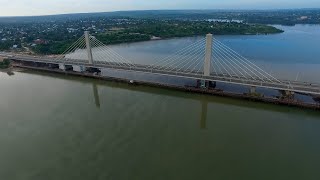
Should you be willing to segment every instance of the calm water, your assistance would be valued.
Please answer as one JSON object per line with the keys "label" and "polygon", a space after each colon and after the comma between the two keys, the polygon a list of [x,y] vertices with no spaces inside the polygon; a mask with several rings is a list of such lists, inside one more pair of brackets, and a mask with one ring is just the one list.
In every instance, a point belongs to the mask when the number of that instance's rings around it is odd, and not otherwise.
{"label": "calm water", "polygon": [[[316,82],[320,83],[320,25],[297,25],[292,27],[284,26],[275,26],[281,29],[285,30],[285,32],[280,34],[270,35],[242,36],[214,36],[214,37],[251,61],[260,66],[267,72],[280,79],[284,79]],[[204,37],[192,37],[190,38],[182,38],[166,40],[144,42],[116,45],[112,47],[114,49],[126,58],[137,63],[146,63],[151,64],[170,55],[186,46],[203,38]]]}
{"label": "calm water", "polygon": [[[248,180],[265,179],[316,180],[320,179],[320,112],[235,100],[227,98],[213,97],[147,87],[137,86],[52,74],[27,71],[17,72],[12,76],[0,72],[0,180],[39,180],[48,179],[71,180],[114,179],[118,180],[135,179],[209,179],[226,180],[243,179]],[[310,35],[304,31],[313,33],[314,37],[300,42],[307,44],[307,40],[315,46],[318,37],[316,29],[320,26],[288,27],[286,34],[269,36],[229,36],[217,37],[241,51],[241,43],[252,44],[256,41],[273,43],[268,38],[281,42],[282,41],[294,47],[301,46],[291,43],[297,37]],[[293,65],[303,63],[305,67],[318,66],[317,57],[320,57],[318,47],[307,50],[301,47],[302,51],[312,51],[312,56],[306,55],[305,61],[299,62],[296,51],[292,51],[293,55],[287,58],[280,58],[279,62],[273,59],[258,60],[263,63]],[[151,54],[156,54],[153,47],[165,41],[155,41],[116,46],[117,50],[126,49],[128,54],[149,49]],[[275,45],[267,45],[263,46],[274,52],[265,56],[283,56]],[[168,40],[171,44],[194,40],[194,38]],[[242,50],[254,58],[254,52]],[[262,47],[251,45],[256,52]],[[290,32],[293,38],[283,39],[279,37],[290,37]],[[139,45],[149,43],[148,47]],[[163,49],[159,47],[159,54]]]}
{"label": "calm water", "polygon": [[[275,26],[286,31],[280,34],[270,35],[238,36],[215,36],[217,39],[259,66],[267,72],[279,79],[295,80],[316,83],[320,83],[320,25],[298,25],[294,26]],[[140,64],[153,64],[173,54],[183,48],[202,39],[204,37],[191,37],[187,38],[181,38],[166,40],[144,42],[116,45],[111,48],[127,59]],[[193,80],[154,76],[148,75],[147,77],[138,73],[134,74],[130,73],[116,72],[108,70],[102,73],[108,76],[113,76],[139,80],[184,85],[195,85],[195,81]],[[248,92],[248,87],[243,87],[222,83],[218,83],[217,88],[232,92],[243,93]],[[256,91],[270,97],[280,96],[279,92],[274,90],[258,88]],[[295,95],[297,100],[311,103],[315,103],[313,99],[307,96]]]}

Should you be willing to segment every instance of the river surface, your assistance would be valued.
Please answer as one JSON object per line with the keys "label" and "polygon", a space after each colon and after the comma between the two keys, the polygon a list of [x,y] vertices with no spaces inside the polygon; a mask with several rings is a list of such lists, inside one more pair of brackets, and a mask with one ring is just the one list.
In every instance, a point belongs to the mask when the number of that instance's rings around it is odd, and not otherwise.
{"label": "river surface", "polygon": [[[264,70],[277,78],[282,79],[305,81],[320,83],[320,25],[307,25],[285,26],[276,25],[276,27],[285,31],[284,33],[269,35],[231,35],[213,36],[217,39],[254,63],[258,65]],[[198,41],[205,37],[192,37],[188,38],[181,38],[166,40],[141,42],[117,45],[112,46],[113,49],[127,59],[137,63],[146,64],[153,64],[160,60],[169,56],[189,45]]]}
{"label": "river surface", "polygon": [[[265,179],[316,180],[320,179],[320,112],[224,98],[139,86],[47,73],[23,71],[10,76],[0,71],[0,180],[37,180],[50,179],[68,180],[73,179],[82,180],[111,179],[120,180],[135,179],[139,180],[146,179],[209,179],[226,180],[243,179],[248,180]],[[287,31],[283,34],[266,36],[222,36],[217,38],[237,50],[261,64],[288,67],[285,72],[294,73],[292,67],[305,67],[305,77],[312,72],[320,74],[315,67],[319,67],[319,26],[299,26],[293,27],[282,27]],[[157,41],[118,45],[113,47],[119,52],[125,51],[128,57],[137,57],[139,52],[150,52],[150,56],[167,52],[162,44],[166,41],[169,49],[177,44],[193,41],[197,38],[184,38],[162,41]],[[280,48],[288,49],[286,57]],[[311,76],[315,79],[320,77],[315,74]],[[263,53],[264,48],[269,52]]]}

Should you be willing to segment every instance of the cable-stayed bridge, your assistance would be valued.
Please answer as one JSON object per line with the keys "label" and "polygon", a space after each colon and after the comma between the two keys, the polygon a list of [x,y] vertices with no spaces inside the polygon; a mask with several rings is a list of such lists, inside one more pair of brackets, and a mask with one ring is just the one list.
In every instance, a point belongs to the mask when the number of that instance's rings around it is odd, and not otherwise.
{"label": "cable-stayed bridge", "polygon": [[201,80],[201,88],[207,88],[214,83],[219,82],[249,86],[253,94],[256,87],[260,87],[284,91],[288,95],[295,92],[305,94],[320,95],[320,85],[311,83],[283,80],[277,78],[268,73],[261,68],[227,46],[209,34],[204,38],[194,43],[185,46],[169,56],[152,62],[143,64],[135,63],[119,54],[87,32],[75,42],[62,54],[54,58],[43,57],[21,56],[10,57],[13,61],[43,63],[57,65],[60,69],[65,70],[70,67],[79,72],[85,71],[89,68],[93,68],[98,70],[104,68],[119,70],[139,72],[149,74],[155,74]]}

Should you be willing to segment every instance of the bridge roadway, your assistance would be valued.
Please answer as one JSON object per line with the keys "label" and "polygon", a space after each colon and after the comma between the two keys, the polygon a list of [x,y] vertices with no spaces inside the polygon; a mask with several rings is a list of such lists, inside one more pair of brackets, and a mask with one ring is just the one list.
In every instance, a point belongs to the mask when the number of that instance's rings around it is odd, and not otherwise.
{"label": "bridge roadway", "polygon": [[310,95],[320,95],[320,86],[319,84],[303,82],[296,81],[280,80],[280,82],[271,81],[268,79],[263,79],[258,80],[258,78],[238,77],[230,75],[224,74],[217,74],[213,73],[209,76],[205,76],[200,72],[193,72],[180,70],[157,66],[153,67],[147,65],[123,63],[109,62],[95,61],[93,65],[83,60],[79,60],[69,59],[59,60],[47,57],[18,56],[8,57],[15,61],[30,62],[34,62],[52,64],[58,64],[62,63],[66,65],[76,65],[95,68],[105,68],[119,70],[139,72],[143,73],[152,74],[171,76],[176,77],[180,77],[199,80],[199,79],[208,81],[221,82],[231,84],[243,85],[253,87],[259,87],[277,90],[281,90]]}

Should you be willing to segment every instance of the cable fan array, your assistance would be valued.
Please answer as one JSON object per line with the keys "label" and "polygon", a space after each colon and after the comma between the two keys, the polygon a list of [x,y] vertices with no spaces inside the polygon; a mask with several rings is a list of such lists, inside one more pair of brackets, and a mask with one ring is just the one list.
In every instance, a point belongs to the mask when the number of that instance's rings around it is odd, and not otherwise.
{"label": "cable fan array", "polygon": [[[281,83],[278,79],[269,74],[253,63],[218,40],[213,37],[212,47],[211,64],[210,62],[211,75],[209,76],[216,77],[221,77],[262,82]],[[203,38],[189,45],[184,48],[177,51],[174,54],[167,57],[159,60],[155,63],[147,67],[153,69],[160,71],[181,73],[188,74],[199,75],[203,74],[204,69],[205,49],[207,39]]]}
{"label": "cable fan array", "polygon": [[164,58],[156,61],[157,62],[147,67],[153,69],[160,71],[171,72],[178,72],[188,74],[200,74],[203,72],[205,53],[205,45],[206,41],[205,38],[203,38],[175,52],[174,54]]}
{"label": "cable fan array", "polygon": [[[123,57],[100,41],[93,36],[89,36],[91,49],[92,53],[93,62],[96,64],[102,64],[121,67],[134,67],[135,65],[131,62]],[[85,35],[83,35],[64,52],[59,56],[56,59],[56,61],[65,61],[75,63],[84,64],[88,63],[88,55],[86,42],[85,37]]]}
{"label": "cable fan array", "polygon": [[[143,69],[147,72],[149,71],[166,74],[178,73],[182,73],[186,75],[190,75],[199,77],[203,76],[205,55],[206,51],[206,38],[202,38],[193,43],[190,44],[167,57],[161,59],[150,65],[141,65],[135,64],[123,57],[109,47],[104,44],[93,36],[89,36],[90,43],[94,65],[107,65],[120,68],[129,68],[134,70]],[[282,84],[283,83],[247,59],[215,38],[212,39],[212,52],[210,65],[211,72],[209,77],[216,78],[220,78],[244,80],[258,82],[262,82]],[[67,61],[76,64],[85,64],[89,63],[85,35],[83,35],[74,43],[60,56],[55,59],[58,61]]]}
{"label": "cable fan array", "polygon": [[242,56],[215,38],[213,39],[212,54],[211,67],[212,71],[212,75],[237,78],[242,79],[258,81],[276,83],[281,83],[280,81],[268,73],[263,70],[258,66],[253,63],[246,58]]}

